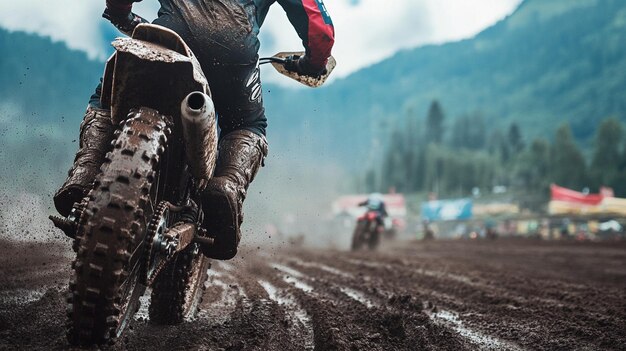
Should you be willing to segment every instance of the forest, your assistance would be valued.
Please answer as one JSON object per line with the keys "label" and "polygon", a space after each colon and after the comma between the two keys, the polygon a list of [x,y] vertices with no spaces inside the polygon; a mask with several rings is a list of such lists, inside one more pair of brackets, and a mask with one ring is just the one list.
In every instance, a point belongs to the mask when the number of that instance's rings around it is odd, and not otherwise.
{"label": "forest", "polygon": [[551,138],[537,137],[527,141],[519,124],[514,121],[504,130],[497,127],[491,128],[480,112],[465,114],[449,122],[443,106],[435,99],[431,104],[424,119],[411,110],[406,115],[403,122],[391,131],[380,162],[366,172],[361,184],[366,192],[386,192],[390,190],[405,193],[433,193],[440,197],[464,197],[476,192],[491,193],[495,186],[542,197],[548,196],[549,185],[553,183],[581,191],[597,191],[602,185],[613,188],[617,196],[626,196],[626,148],[623,127],[618,118],[612,117],[602,120],[593,139],[593,145],[586,153],[573,137],[570,125],[565,121],[553,132]]}
{"label": "forest", "polygon": [[[622,0],[527,0],[512,15],[472,38],[456,42],[404,50],[390,58],[316,90],[289,89],[272,84],[264,84],[270,155],[266,179],[272,190],[286,188],[287,179],[302,179],[303,174],[309,175],[317,186],[333,193],[372,190],[385,191],[392,187],[408,193],[436,192],[442,197],[467,196],[475,186],[485,191],[500,185],[546,195],[550,181],[580,190],[588,187],[593,191],[602,184],[612,186],[618,195],[626,193],[619,181],[624,169],[621,128],[599,127],[606,117],[618,118],[609,123],[616,125],[626,121],[626,77],[623,73],[626,69],[626,3]],[[68,49],[65,44],[31,34],[0,29],[0,46],[4,53],[0,65],[0,163],[9,166],[0,168],[0,183],[6,190],[33,192],[47,197],[63,179],[76,149],[76,137],[87,100],[102,73],[103,62],[89,59],[85,53]],[[441,114],[441,122],[430,125],[426,122],[430,103],[436,98],[440,103],[431,109],[434,115]],[[619,141],[609,145],[598,145],[604,133]],[[292,181],[293,188],[302,188],[302,182]]]}

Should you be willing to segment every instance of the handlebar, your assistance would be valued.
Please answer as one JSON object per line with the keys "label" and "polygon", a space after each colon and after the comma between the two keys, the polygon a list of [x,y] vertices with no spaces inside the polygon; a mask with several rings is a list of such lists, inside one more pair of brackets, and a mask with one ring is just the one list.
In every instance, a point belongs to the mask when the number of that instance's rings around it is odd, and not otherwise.
{"label": "handlebar", "polygon": [[304,74],[297,73],[294,69],[297,65],[295,61],[306,54],[303,52],[280,52],[271,57],[266,57],[259,59],[259,65],[271,64],[279,73],[303,84],[314,88],[322,86],[326,81],[337,64],[333,56],[329,57],[325,72],[318,77],[315,77]]}
{"label": "handlebar", "polygon": [[259,61],[259,65],[262,65],[272,63],[286,64],[288,61],[288,60],[284,58],[274,57],[266,57],[264,58],[260,58]]}

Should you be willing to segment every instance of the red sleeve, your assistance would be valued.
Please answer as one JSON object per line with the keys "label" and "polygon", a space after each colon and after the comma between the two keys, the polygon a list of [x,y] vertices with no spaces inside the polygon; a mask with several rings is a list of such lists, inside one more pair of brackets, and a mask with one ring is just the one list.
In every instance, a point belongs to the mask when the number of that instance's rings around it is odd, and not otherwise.
{"label": "red sleeve", "polygon": [[325,66],[334,44],[334,26],[322,0],[278,0],[279,4],[284,8],[290,21],[303,41],[304,46],[311,65],[321,69]]}

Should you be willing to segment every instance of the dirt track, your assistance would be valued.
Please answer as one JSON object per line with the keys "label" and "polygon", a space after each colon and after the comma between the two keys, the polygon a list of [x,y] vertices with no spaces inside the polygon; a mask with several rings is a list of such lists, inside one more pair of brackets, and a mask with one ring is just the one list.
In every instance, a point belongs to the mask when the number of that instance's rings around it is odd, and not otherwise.
{"label": "dirt track", "polygon": [[[592,244],[497,241],[493,242],[441,242],[404,244],[375,253],[297,250],[270,251],[261,249],[242,252],[238,259],[228,262],[214,262],[202,308],[197,320],[173,327],[152,326],[140,313],[124,339],[114,349],[144,350],[148,349],[239,350],[465,350],[485,349],[534,350],[626,350],[626,244]],[[0,258],[0,349],[67,349],[64,337],[64,289],[69,273],[69,258],[62,247],[35,245],[28,246],[3,243]]]}

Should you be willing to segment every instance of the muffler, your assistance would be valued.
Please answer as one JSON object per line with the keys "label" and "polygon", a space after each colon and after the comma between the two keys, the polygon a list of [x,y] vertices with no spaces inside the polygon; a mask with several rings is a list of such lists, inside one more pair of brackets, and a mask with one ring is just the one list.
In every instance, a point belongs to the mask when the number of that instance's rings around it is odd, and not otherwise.
{"label": "muffler", "polygon": [[215,107],[212,100],[208,95],[201,92],[193,92],[188,95],[181,104],[181,117],[186,150],[186,158],[192,174],[200,183],[199,184],[201,190],[205,187],[208,180],[212,177],[215,167],[217,155],[217,148],[218,138]]}

